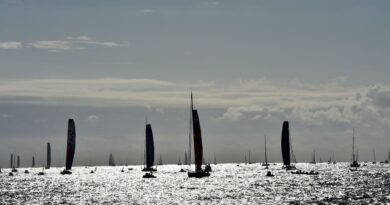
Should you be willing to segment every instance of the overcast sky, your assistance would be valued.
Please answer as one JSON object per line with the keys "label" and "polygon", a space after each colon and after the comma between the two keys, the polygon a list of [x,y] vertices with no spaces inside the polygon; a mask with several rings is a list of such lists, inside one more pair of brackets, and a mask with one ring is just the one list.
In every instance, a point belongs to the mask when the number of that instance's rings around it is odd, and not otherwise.
{"label": "overcast sky", "polygon": [[0,167],[8,167],[10,154],[15,149],[25,166],[30,166],[32,154],[37,157],[37,163],[44,165],[46,142],[52,142],[53,164],[64,166],[67,118],[75,118],[77,132],[75,165],[92,164],[108,164],[109,153],[113,153],[118,163],[143,163],[144,120],[146,114],[153,128],[157,158],[161,153],[165,162],[176,163],[188,146],[189,97],[191,88],[194,93],[195,105],[199,112],[206,159],[216,154],[218,162],[241,162],[246,152],[251,151],[256,161],[263,161],[264,135],[268,136],[269,155],[272,161],[281,161],[280,140],[283,120],[289,120],[294,152],[298,161],[309,161],[315,148],[317,159],[328,160],[334,151],[337,160],[350,161],[353,128],[355,128],[360,160],[372,160],[374,148],[378,160],[384,160],[390,147],[390,2],[385,0],[308,1],[264,1],[196,0],[156,1],[44,0],[0,0]]}

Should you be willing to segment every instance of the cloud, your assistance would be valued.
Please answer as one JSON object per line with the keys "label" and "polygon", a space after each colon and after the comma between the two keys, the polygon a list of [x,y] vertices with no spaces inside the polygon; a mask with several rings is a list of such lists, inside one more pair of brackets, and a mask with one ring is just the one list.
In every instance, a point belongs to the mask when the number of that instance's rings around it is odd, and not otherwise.
{"label": "cloud", "polygon": [[241,79],[231,82],[174,82],[151,79],[122,79],[107,78],[103,79],[72,80],[64,79],[29,80],[15,81],[0,81],[0,103],[25,103],[38,104],[71,105],[106,106],[112,107],[133,106],[144,107],[164,114],[164,108],[173,108],[189,106],[189,92],[192,88],[194,92],[194,103],[197,108],[205,108],[225,110],[221,115],[214,118],[221,121],[258,120],[287,120],[291,119],[306,124],[318,125],[327,123],[340,124],[359,124],[363,126],[368,126],[374,122],[387,126],[389,125],[387,117],[390,113],[390,87],[385,85],[361,86],[349,85],[343,81],[332,80],[322,84],[305,84],[296,80],[289,82],[275,82],[265,79],[255,79],[245,80]]}
{"label": "cloud", "polygon": [[128,47],[130,43],[126,42],[100,41],[93,40],[93,38],[88,36],[78,36],[74,37],[70,36],[64,39],[56,40],[41,40],[24,43],[24,47],[21,42],[12,41],[6,42],[0,42],[0,49],[8,49],[27,48],[44,49],[50,52],[57,52],[71,50],[76,50],[87,49],[92,46],[104,47],[108,47],[112,48],[117,47]]}
{"label": "cloud", "polygon": [[12,41],[8,41],[6,42],[0,42],[0,49],[17,49],[21,47],[22,45],[22,43],[20,42]]}
{"label": "cloud", "polygon": [[68,50],[75,49],[72,42],[68,41],[58,40],[56,41],[35,41],[28,44],[29,45],[34,48],[42,49],[59,50]]}

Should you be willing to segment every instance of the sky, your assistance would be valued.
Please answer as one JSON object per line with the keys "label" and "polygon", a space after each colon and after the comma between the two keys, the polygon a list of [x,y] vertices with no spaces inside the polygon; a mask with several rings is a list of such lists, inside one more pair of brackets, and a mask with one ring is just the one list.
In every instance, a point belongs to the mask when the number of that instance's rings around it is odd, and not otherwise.
{"label": "sky", "polygon": [[281,162],[281,130],[283,121],[289,120],[293,150],[298,161],[310,161],[315,149],[317,159],[328,160],[333,153],[338,161],[350,161],[352,145],[352,129],[354,128],[360,161],[373,160],[374,149],[378,161],[386,160],[390,142],[390,2],[385,0],[369,1],[357,0],[331,1],[303,0],[288,1],[222,0],[113,1],[91,0],[0,0],[0,167],[8,167],[10,154],[15,151],[19,155],[23,166],[31,166],[31,157],[35,156],[38,166],[44,166],[46,142],[52,143],[52,161],[55,166],[64,166],[68,118],[75,118],[77,134],[75,165],[107,165],[110,152],[114,154],[117,164],[139,164],[143,162],[143,149],[146,115],[153,128],[157,159],[161,153],[164,163],[174,163],[183,158],[188,145],[190,92],[194,92],[194,104],[199,113],[203,137],[205,159],[216,157],[218,162],[241,162],[250,150],[256,162],[264,160],[264,135],[267,135],[269,161]]}

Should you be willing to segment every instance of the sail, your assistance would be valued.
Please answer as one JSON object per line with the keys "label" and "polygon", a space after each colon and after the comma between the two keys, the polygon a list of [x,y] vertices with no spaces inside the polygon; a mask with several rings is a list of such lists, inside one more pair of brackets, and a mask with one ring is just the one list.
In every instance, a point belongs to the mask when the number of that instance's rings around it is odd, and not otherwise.
{"label": "sail", "polygon": [[35,157],[33,155],[32,160],[32,167],[35,167]]}
{"label": "sail", "polygon": [[20,156],[18,154],[17,159],[17,168],[21,167],[20,166]]}
{"label": "sail", "polygon": [[50,169],[51,165],[51,146],[49,142],[47,144],[47,162],[46,169]]}
{"label": "sail", "polygon": [[152,128],[150,124],[146,124],[146,134],[145,132],[146,140],[146,164],[147,168],[151,168],[154,164],[154,144]]}
{"label": "sail", "polygon": [[115,166],[115,162],[114,157],[112,154],[113,153],[110,153],[109,160],[109,166]]}
{"label": "sail", "polygon": [[11,154],[10,161],[10,168],[13,168],[13,154]]}
{"label": "sail", "polygon": [[76,135],[75,124],[73,119],[69,119],[68,122],[68,128],[67,145],[66,164],[66,170],[70,170],[72,167],[75,151]]}
{"label": "sail", "polygon": [[289,123],[288,121],[284,121],[282,131],[282,136],[281,143],[282,153],[283,161],[284,165],[289,166],[290,166],[290,139],[289,134],[290,136],[289,129]]}
{"label": "sail", "polygon": [[198,113],[197,110],[193,110],[192,112],[193,122],[193,133],[194,147],[195,159],[196,171],[201,171],[201,167],[203,158],[203,148],[202,141],[201,130]]}

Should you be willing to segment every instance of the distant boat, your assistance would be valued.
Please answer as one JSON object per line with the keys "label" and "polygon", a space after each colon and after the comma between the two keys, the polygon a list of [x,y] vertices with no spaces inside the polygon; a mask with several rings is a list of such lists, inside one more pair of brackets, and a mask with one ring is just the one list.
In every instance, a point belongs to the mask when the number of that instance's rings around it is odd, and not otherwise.
{"label": "distant boat", "polygon": [[251,164],[252,164],[251,157],[251,151],[248,151],[248,163]]}
{"label": "distant boat", "polygon": [[313,148],[313,157],[311,162],[309,163],[313,164],[317,164],[316,163],[315,150]]}
{"label": "distant boat", "polygon": [[11,152],[10,161],[10,166],[11,170],[13,167],[13,160],[14,162],[13,158],[13,154]]}
{"label": "distant boat", "polygon": [[373,164],[376,164],[376,158],[375,149],[373,149]]}
{"label": "distant boat", "polygon": [[32,167],[35,167],[35,157],[33,155],[32,160]]}
{"label": "distant boat", "polygon": [[193,131],[194,150],[195,158],[195,170],[194,172],[190,171],[188,173],[188,177],[194,177],[198,178],[211,176],[210,175],[210,173],[203,170],[202,169],[203,150],[202,139],[200,123],[198,114],[197,110],[193,110],[193,100],[192,91],[191,94],[191,115],[192,121],[191,119]]}
{"label": "distant boat", "polygon": [[112,153],[110,153],[109,160],[109,166],[115,166],[115,161],[114,157]]}
{"label": "distant boat", "polygon": [[12,169],[11,172],[18,172],[18,170],[16,168],[16,149],[14,149],[14,154],[12,155],[11,153],[11,159],[13,159],[12,165]]}
{"label": "distant boat", "polygon": [[68,122],[68,126],[67,145],[66,164],[65,170],[62,171],[61,174],[72,174],[71,170],[73,162],[75,152],[76,140],[76,132],[75,123],[73,119],[69,119]]}
{"label": "distant boat", "polygon": [[20,156],[18,154],[17,159],[17,168],[20,168]]}
{"label": "distant boat", "polygon": [[215,153],[214,154],[214,165],[217,165],[217,161]]}
{"label": "distant boat", "polygon": [[269,166],[270,166],[267,159],[267,138],[265,134],[264,136],[264,156],[265,160],[263,164],[262,165],[262,166],[266,166],[266,168],[267,170]]}
{"label": "distant boat", "polygon": [[284,121],[282,131],[281,146],[282,150],[283,164],[284,164],[283,168],[284,168],[287,170],[295,169],[295,166],[291,165],[291,149],[290,138],[289,123],[288,121]]}
{"label": "distant boat", "polygon": [[247,159],[247,155],[245,153],[244,160],[246,166],[248,162]]}
{"label": "distant boat", "polygon": [[[357,156],[355,157],[355,132],[353,128],[353,136],[352,151],[352,164],[351,162],[350,166],[355,168],[360,167],[360,165],[357,161]],[[356,154],[356,156],[357,155],[359,154]]]}
{"label": "distant boat", "polygon": [[147,121],[146,120],[145,137],[145,143],[144,162],[144,168],[141,170],[150,172],[157,171],[157,170],[153,168],[154,164],[155,153],[154,152],[154,142],[152,128],[151,124],[147,123]]}
{"label": "distant boat", "polygon": [[45,175],[44,168],[43,166],[41,173],[40,171],[37,175],[41,175],[39,176],[44,175]]}
{"label": "distant boat", "polygon": [[47,156],[46,165],[46,169],[50,169],[51,165],[51,146],[49,142],[47,142]]}
{"label": "distant boat", "polygon": [[144,174],[143,177],[144,178],[156,178],[153,174],[152,172],[157,170],[153,168],[154,162],[154,147],[153,134],[151,124],[148,124],[146,120],[145,139],[145,148],[144,165],[146,165],[142,171],[149,171],[149,172]]}
{"label": "distant boat", "polygon": [[181,158],[179,157],[177,165],[181,166],[182,165],[181,160]]}

